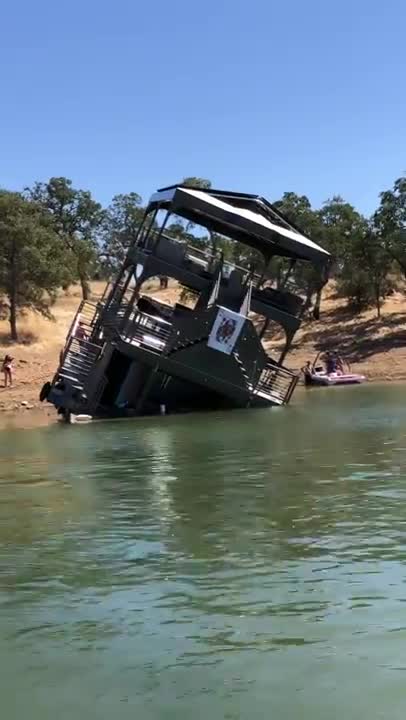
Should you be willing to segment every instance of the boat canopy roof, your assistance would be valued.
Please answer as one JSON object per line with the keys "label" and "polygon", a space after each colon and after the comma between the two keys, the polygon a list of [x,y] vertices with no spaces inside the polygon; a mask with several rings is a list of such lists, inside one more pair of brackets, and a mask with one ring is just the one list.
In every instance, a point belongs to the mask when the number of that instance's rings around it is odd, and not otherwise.
{"label": "boat canopy roof", "polygon": [[258,250],[267,258],[275,255],[306,260],[318,265],[325,265],[330,261],[330,255],[327,251],[307,237],[283,216],[277,208],[260,196],[209,189],[200,189],[177,185],[158,190],[150,199],[147,211],[158,208],[168,210],[206,228],[210,231],[217,232]]}

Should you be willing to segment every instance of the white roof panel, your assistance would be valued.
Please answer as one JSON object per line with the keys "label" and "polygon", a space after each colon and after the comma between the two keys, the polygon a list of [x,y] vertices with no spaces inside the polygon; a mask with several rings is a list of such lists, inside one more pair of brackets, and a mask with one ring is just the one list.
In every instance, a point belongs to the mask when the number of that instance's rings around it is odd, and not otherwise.
{"label": "white roof panel", "polygon": [[282,227],[271,222],[261,214],[245,208],[238,208],[208,194],[198,190],[186,188],[181,188],[182,192],[195,197],[209,205],[215,206],[224,211],[231,212],[259,225],[268,230],[284,238],[289,242],[285,245],[300,254],[306,247],[323,255],[327,258],[329,254],[326,250],[303,235],[297,232]]}
{"label": "white roof panel", "polygon": [[[276,224],[266,217],[260,212],[235,205],[225,201],[209,191],[181,186],[174,186],[156,192],[150,199],[150,204],[173,209],[173,211],[195,222],[201,221],[202,226],[218,228],[218,231],[227,235],[227,230],[236,229],[235,236],[230,231],[230,237],[257,248],[262,251],[265,255],[269,255],[274,247],[277,254],[293,257],[305,259],[318,264],[324,264],[330,256],[326,250],[299,232]],[[246,196],[252,198],[255,202],[255,196]],[[262,199],[257,197],[258,203]]]}

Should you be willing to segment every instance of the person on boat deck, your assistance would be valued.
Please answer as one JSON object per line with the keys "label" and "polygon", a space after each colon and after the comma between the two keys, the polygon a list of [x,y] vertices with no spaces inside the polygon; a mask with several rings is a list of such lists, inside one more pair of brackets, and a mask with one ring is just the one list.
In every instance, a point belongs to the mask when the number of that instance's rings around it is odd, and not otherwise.
{"label": "person on boat deck", "polygon": [[305,375],[311,375],[312,369],[311,362],[309,361],[308,360],[302,370]]}
{"label": "person on boat deck", "polygon": [[305,385],[311,384],[312,366],[310,361],[307,361],[305,365],[302,369],[302,370],[304,377],[304,381]]}
{"label": "person on boat deck", "polygon": [[342,359],[338,353],[336,351],[334,354],[335,359],[336,371],[339,374],[343,374],[344,372],[344,367]]}
{"label": "person on boat deck", "polygon": [[327,374],[331,374],[336,372],[337,366],[335,355],[331,352],[327,351],[323,359],[325,363],[326,369]]}

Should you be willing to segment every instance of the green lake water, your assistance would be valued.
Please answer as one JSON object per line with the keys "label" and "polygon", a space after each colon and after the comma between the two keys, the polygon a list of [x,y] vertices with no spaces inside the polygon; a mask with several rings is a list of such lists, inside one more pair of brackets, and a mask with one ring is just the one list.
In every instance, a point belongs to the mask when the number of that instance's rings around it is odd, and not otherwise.
{"label": "green lake water", "polygon": [[54,425],[33,430],[5,430],[0,433],[0,698],[3,720],[222,719],[405,720],[406,708],[406,386],[369,387],[300,391],[288,409],[120,421],[79,426]]}

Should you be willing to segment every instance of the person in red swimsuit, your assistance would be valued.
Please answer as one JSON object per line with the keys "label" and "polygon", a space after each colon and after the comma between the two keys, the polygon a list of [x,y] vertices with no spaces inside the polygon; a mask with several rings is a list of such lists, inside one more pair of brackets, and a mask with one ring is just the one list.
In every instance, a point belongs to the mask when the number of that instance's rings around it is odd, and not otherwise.
{"label": "person in red swimsuit", "polygon": [[2,371],[4,375],[4,387],[13,386],[13,359],[10,355],[6,355],[3,361],[2,367]]}

